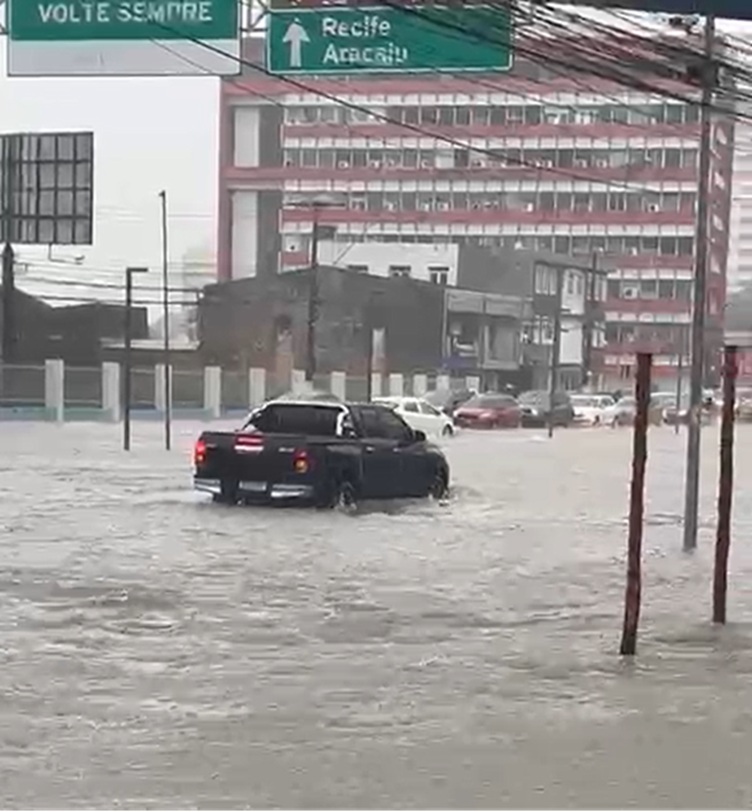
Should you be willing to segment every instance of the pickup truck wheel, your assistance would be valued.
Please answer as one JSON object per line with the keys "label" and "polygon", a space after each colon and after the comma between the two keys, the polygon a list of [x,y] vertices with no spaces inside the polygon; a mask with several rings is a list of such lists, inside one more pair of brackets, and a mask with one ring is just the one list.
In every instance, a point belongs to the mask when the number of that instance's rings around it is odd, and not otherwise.
{"label": "pickup truck wheel", "polygon": [[335,486],[333,494],[333,507],[343,512],[350,513],[354,512],[357,508],[357,496],[355,488],[352,483],[347,480],[342,480]]}
{"label": "pickup truck wheel", "polygon": [[237,489],[235,485],[227,480],[223,480],[221,483],[221,491],[217,494],[213,494],[212,498],[214,503],[233,505],[237,503]]}
{"label": "pickup truck wheel", "polygon": [[448,482],[446,473],[440,470],[436,472],[429,491],[429,496],[438,501],[446,499],[448,495]]}

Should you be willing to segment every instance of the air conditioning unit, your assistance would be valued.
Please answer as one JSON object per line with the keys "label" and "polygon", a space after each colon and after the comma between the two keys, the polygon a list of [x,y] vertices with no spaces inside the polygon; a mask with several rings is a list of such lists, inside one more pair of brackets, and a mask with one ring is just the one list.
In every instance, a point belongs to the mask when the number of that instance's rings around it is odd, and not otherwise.
{"label": "air conditioning unit", "polygon": [[553,168],[554,164],[552,160],[550,159],[545,159],[538,162],[539,167],[546,168]]}
{"label": "air conditioning unit", "polygon": [[634,299],[638,298],[638,292],[637,288],[631,287],[627,287],[622,289],[622,297],[625,299]]}
{"label": "air conditioning unit", "polygon": [[579,168],[588,168],[588,162],[584,159],[575,159],[573,162],[574,167]]}
{"label": "air conditioning unit", "polygon": [[397,211],[398,207],[396,203],[393,201],[386,201],[385,200],[384,205],[385,210],[390,211]]}
{"label": "air conditioning unit", "polygon": [[447,202],[443,201],[439,201],[438,203],[437,201],[437,209],[442,211],[446,211],[450,209],[450,204]]}
{"label": "air conditioning unit", "polygon": [[648,204],[647,209],[650,212],[657,212],[661,211],[660,205],[655,203],[650,203],[652,204]]}
{"label": "air conditioning unit", "polygon": [[337,165],[339,169],[343,169],[350,168],[350,163],[347,161],[341,160],[343,161],[339,161]]}
{"label": "air conditioning unit", "polygon": [[604,159],[598,159],[596,162],[596,166],[599,168],[608,168],[609,164],[608,160]]}

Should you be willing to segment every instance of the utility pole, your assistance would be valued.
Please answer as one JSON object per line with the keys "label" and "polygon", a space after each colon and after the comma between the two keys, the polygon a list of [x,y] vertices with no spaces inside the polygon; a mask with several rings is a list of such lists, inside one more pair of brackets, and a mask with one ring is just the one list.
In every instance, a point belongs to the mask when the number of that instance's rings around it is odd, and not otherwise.
{"label": "utility pole", "polygon": [[170,332],[168,270],[168,231],[167,208],[167,194],[164,190],[159,193],[161,205],[162,257],[162,289],[164,336],[163,356],[164,374],[164,426],[165,448],[168,452],[171,448],[171,414],[172,410],[171,381]]}
{"label": "utility pole", "polygon": [[9,242],[5,242],[2,252],[2,286],[3,302],[2,315],[3,319],[2,332],[2,359],[4,364],[12,364],[15,354],[15,278],[14,269],[15,259],[13,247]]}
{"label": "utility pole", "polygon": [[14,139],[7,137],[1,137],[2,153],[0,157],[0,175],[2,183],[2,193],[1,197],[3,236],[4,245],[2,251],[2,289],[3,293],[2,312],[3,321],[2,332],[2,360],[5,365],[13,362],[15,354],[16,324],[15,298],[15,257],[12,243],[14,197],[12,187],[15,173],[14,148]]}
{"label": "utility pole", "polygon": [[680,422],[678,418],[681,410],[681,402],[683,389],[684,357],[686,350],[686,335],[683,326],[681,329],[678,350],[677,378],[676,389],[677,419],[674,428],[675,434],[678,434],[680,430]]}
{"label": "utility pole", "polygon": [[319,219],[320,206],[313,202],[313,219],[309,277],[307,328],[307,348],[305,378],[307,382],[313,382],[316,371],[316,324],[318,317],[319,302],[318,267]]}
{"label": "utility pole", "polygon": [[131,368],[132,364],[132,309],[133,275],[139,273],[145,273],[149,270],[145,268],[129,268],[125,272],[125,318],[124,341],[124,371],[123,394],[123,447],[125,451],[130,451],[131,435],[131,406],[132,396],[131,392],[132,382]]}
{"label": "utility pole", "polygon": [[592,255],[592,272],[586,276],[587,296],[585,301],[584,336],[583,359],[582,385],[587,386],[591,378],[594,337],[594,314],[596,303],[596,288],[598,272],[598,254],[594,251]]}
{"label": "utility pole", "polygon": [[554,431],[554,413],[555,395],[558,389],[558,382],[561,347],[562,317],[564,280],[567,269],[562,267],[556,267],[556,289],[553,338],[550,367],[549,395],[548,412],[548,437],[552,438]]}
{"label": "utility pole", "polygon": [[690,384],[690,399],[687,442],[683,550],[692,552],[697,546],[701,424],[708,253],[709,194],[712,146],[712,115],[711,108],[717,79],[714,58],[715,16],[711,13],[705,16],[704,41],[704,59],[700,70],[701,88],[701,132],[699,162],[698,196],[694,272],[694,290],[691,331]]}

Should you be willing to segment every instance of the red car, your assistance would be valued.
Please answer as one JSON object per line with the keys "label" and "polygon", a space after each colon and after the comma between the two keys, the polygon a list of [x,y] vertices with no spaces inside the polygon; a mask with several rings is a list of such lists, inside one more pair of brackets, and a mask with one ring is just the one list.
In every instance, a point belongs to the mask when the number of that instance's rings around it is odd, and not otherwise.
{"label": "red car", "polygon": [[520,426],[521,420],[521,411],[517,402],[512,396],[508,395],[489,393],[473,397],[454,412],[454,421],[457,426],[468,428],[516,428]]}

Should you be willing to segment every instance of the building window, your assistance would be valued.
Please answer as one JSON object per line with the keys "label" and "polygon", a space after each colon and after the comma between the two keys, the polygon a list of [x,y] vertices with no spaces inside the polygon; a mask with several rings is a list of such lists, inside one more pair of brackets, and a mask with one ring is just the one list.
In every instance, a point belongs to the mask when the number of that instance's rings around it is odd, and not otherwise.
{"label": "building window", "polygon": [[410,278],[411,274],[411,266],[407,265],[389,265],[389,278]]}
{"label": "building window", "polygon": [[448,284],[449,272],[449,268],[445,266],[429,266],[428,270],[429,272],[429,281],[434,284],[445,286]]}
{"label": "building window", "polygon": [[575,291],[574,285],[575,285],[574,277],[575,277],[574,273],[566,273],[567,283],[567,295],[574,295]]}

